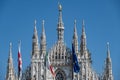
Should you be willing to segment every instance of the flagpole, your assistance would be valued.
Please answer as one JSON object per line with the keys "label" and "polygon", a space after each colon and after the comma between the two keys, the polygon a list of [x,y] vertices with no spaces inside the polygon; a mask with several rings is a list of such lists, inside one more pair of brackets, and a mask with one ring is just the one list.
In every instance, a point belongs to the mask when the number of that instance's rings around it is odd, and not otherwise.
{"label": "flagpole", "polygon": [[55,76],[53,76],[53,80],[55,80]]}
{"label": "flagpole", "polygon": [[79,80],[79,72],[78,74],[78,80]]}
{"label": "flagpole", "polygon": [[19,40],[18,45],[18,80],[21,80],[22,74],[22,63],[21,52],[20,53],[21,49],[21,40]]}
{"label": "flagpole", "polygon": [[[20,76],[19,65],[19,56],[18,57],[18,80],[20,80]],[[20,47],[20,40],[18,43],[18,55],[19,55]]]}

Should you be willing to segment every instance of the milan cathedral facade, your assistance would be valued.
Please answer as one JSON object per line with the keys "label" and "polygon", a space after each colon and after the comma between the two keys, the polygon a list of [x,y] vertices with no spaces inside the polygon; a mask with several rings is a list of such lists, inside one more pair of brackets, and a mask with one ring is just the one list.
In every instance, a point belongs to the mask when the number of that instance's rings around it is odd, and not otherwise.
{"label": "milan cathedral facade", "polygon": [[[77,56],[80,68],[80,69],[79,73],[74,73],[73,68],[72,53],[71,49],[66,46],[64,42],[64,26],[62,18],[62,7],[59,3],[58,9],[59,13],[58,19],[57,30],[57,37],[58,39],[51,49],[47,51],[46,48],[46,36],[44,26],[44,20],[42,23],[42,30],[40,38],[40,43],[38,41],[38,37],[36,25],[36,21],[35,20],[34,26],[34,30],[32,38],[32,47],[31,62],[29,66],[27,67],[25,71],[23,71],[21,80],[113,80],[112,69],[112,62],[110,56],[109,44],[107,44],[107,55],[105,63],[105,67],[103,73],[101,73],[102,75],[99,74],[94,71],[92,67],[91,53],[89,51],[87,47],[86,37],[85,28],[84,20],[82,23],[82,30],[80,40],[80,46],[78,46],[78,38],[76,24],[76,20],[74,23],[74,28],[73,37],[71,45],[73,44],[74,48],[75,48],[75,52]],[[18,80],[17,76],[15,73],[13,65],[12,54],[12,47],[10,43],[10,48],[8,62],[7,69],[6,80]],[[49,55],[50,63],[54,69],[55,75],[55,76],[52,75],[50,71],[47,67],[46,65],[46,61],[45,57],[47,52]],[[40,44],[40,48],[39,45],[39,43]]]}

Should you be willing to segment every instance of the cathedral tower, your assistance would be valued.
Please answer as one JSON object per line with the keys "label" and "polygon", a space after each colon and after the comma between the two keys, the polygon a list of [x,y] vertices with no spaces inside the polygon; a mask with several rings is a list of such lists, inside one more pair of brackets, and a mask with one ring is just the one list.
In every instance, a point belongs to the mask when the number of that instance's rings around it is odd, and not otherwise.
{"label": "cathedral tower", "polygon": [[58,18],[57,32],[58,36],[58,40],[49,51],[48,53],[49,55],[50,64],[52,65],[55,73],[55,76],[53,77],[50,72],[51,71],[47,70],[47,79],[45,80],[73,80],[73,72],[72,63],[72,59],[71,50],[65,46],[67,45],[64,44],[64,27],[62,19],[62,7],[60,3],[58,6],[59,15]]}
{"label": "cathedral tower", "polygon": [[40,61],[39,56],[39,51],[38,40],[38,36],[36,26],[36,21],[35,19],[34,26],[34,31],[32,39],[32,50],[31,63],[31,80],[39,80],[39,75],[38,77],[39,72],[38,69],[38,65]]}
{"label": "cathedral tower", "polygon": [[13,63],[12,54],[12,43],[10,43],[10,46],[9,55],[7,68],[6,80],[15,80],[15,76]]}

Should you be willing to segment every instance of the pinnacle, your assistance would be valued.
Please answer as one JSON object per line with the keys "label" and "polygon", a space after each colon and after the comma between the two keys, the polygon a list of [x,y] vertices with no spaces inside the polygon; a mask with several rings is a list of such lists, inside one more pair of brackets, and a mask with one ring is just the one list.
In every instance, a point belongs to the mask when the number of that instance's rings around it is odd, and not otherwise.
{"label": "pinnacle", "polygon": [[44,29],[44,25],[45,21],[43,19],[42,21],[42,33],[46,32],[45,31]]}
{"label": "pinnacle", "polygon": [[10,41],[10,45],[9,49],[10,47],[9,53],[9,57],[12,58],[12,43]]}
{"label": "pinnacle", "polygon": [[36,25],[37,21],[35,19],[34,24],[34,29],[33,38],[38,38]]}
{"label": "pinnacle", "polygon": [[76,23],[76,19],[74,22],[74,33],[73,38],[77,38],[77,34]]}
{"label": "pinnacle", "polygon": [[59,2],[58,4],[58,7],[59,11],[62,11],[62,6]]}
{"label": "pinnacle", "polygon": [[110,58],[110,53],[109,46],[109,42],[107,42],[107,57]]}

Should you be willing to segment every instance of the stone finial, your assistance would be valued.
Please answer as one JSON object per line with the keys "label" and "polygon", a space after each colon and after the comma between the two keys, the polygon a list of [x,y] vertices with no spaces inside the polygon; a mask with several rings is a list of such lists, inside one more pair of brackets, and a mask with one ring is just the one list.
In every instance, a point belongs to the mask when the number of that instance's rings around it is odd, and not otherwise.
{"label": "stone finial", "polygon": [[62,11],[62,6],[59,2],[58,4],[58,7],[59,11]]}

